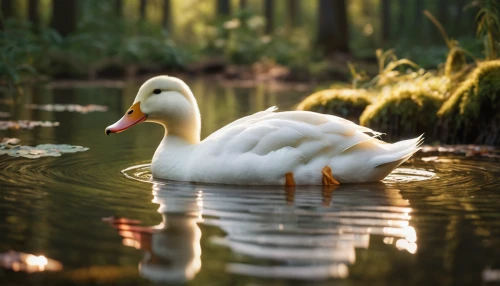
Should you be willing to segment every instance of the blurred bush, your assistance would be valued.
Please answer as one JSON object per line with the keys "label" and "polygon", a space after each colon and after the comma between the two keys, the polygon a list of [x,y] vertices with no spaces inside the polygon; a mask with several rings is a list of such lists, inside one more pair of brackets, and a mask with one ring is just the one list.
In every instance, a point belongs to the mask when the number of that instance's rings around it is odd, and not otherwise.
{"label": "blurred bush", "polygon": [[201,52],[210,55],[224,55],[231,63],[239,65],[249,65],[264,60],[271,60],[278,64],[289,66],[306,66],[312,60],[320,61],[319,55],[315,52],[305,31],[300,29],[292,29],[278,28],[273,34],[266,34],[264,30],[266,23],[265,18],[247,10],[238,10],[232,19],[225,21],[217,20],[211,25],[205,27],[203,35],[202,48]]}

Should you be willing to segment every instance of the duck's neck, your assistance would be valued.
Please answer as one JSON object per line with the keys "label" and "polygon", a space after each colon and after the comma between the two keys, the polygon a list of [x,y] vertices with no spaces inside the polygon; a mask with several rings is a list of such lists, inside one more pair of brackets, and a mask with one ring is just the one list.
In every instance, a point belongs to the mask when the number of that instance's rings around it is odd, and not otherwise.
{"label": "duck's neck", "polygon": [[171,139],[177,141],[184,141],[186,145],[191,145],[200,143],[200,131],[199,127],[193,127],[193,125],[181,126],[183,125],[171,126],[164,125],[165,127],[165,139]]}
{"label": "duck's neck", "polygon": [[196,105],[191,112],[183,112],[179,117],[174,120],[169,120],[168,123],[165,122],[161,124],[165,127],[165,139],[170,138],[172,139],[184,141],[187,145],[198,144],[200,141],[201,121],[199,112]]}

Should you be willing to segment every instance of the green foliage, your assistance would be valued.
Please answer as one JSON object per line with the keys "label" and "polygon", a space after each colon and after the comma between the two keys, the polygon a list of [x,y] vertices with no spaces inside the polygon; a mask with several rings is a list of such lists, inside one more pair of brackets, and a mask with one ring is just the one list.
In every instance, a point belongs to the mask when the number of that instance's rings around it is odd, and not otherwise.
{"label": "green foliage", "polygon": [[227,21],[218,21],[212,26],[206,27],[204,35],[205,41],[203,51],[209,54],[223,54],[231,63],[240,64],[252,64],[265,58],[272,60],[277,63],[289,66],[299,65],[303,65],[309,61],[314,54],[307,36],[304,31],[300,30],[289,31],[284,29],[278,29],[273,35],[266,35],[264,31],[266,20],[262,17],[248,11],[243,10],[236,13],[235,17]]}
{"label": "green foliage", "polygon": [[30,29],[29,24],[25,23],[16,23],[10,20],[6,21],[4,30],[0,31],[0,54],[1,58],[0,65],[0,77],[1,81],[6,83],[12,87],[17,86],[21,81],[21,75],[26,72],[33,73],[37,73],[33,67],[33,56],[38,52],[39,48],[35,40],[30,34],[27,35],[23,32]]}
{"label": "green foliage", "polygon": [[297,108],[299,110],[305,110],[332,114],[352,120],[357,121],[363,111],[371,102],[374,95],[366,90],[362,89],[327,89],[315,93],[309,96],[300,103]]}
{"label": "green foliage", "polygon": [[78,63],[78,66],[82,66],[102,63],[111,59],[122,65],[131,64],[156,64],[164,66],[176,67],[183,64],[183,57],[171,39],[169,33],[158,26],[145,22],[133,23],[118,17],[113,9],[113,2],[90,0],[85,2],[87,9],[92,9],[92,13],[85,13],[81,20],[75,33],[65,39],[63,52],[65,56]]}
{"label": "green foliage", "polygon": [[5,29],[0,32],[0,47],[2,60],[0,64],[0,80],[14,87],[19,86],[24,76],[38,74],[71,76],[78,75],[86,75],[97,68],[112,64],[124,67],[128,65],[156,65],[162,67],[178,67],[185,64],[185,56],[175,45],[168,32],[158,26],[145,22],[133,23],[118,17],[113,9],[112,1],[104,1],[90,0],[84,2],[82,17],[75,32],[64,38],[52,29],[48,28],[35,32],[31,24],[17,19],[8,19],[5,23]]}
{"label": "green foliage", "polygon": [[486,59],[491,60],[498,58],[500,55],[500,3],[496,0],[479,0],[480,9],[476,17],[477,35],[482,38],[484,42]]}
{"label": "green foliage", "polygon": [[9,19],[4,22],[4,29],[0,31],[0,82],[11,89],[15,88],[18,93],[22,93],[21,84],[26,77],[31,77],[39,75],[38,69],[43,66],[47,65],[46,58],[46,54],[49,47],[60,39],[57,33],[50,29],[46,29],[36,34],[33,30],[32,25],[28,22],[13,19]]}

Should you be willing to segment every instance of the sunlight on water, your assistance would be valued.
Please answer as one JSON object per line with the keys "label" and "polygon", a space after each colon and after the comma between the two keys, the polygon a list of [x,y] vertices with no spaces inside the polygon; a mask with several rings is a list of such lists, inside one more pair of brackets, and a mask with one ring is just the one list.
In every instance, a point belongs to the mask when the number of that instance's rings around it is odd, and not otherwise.
{"label": "sunlight on water", "polygon": [[383,182],[390,183],[402,183],[415,182],[427,180],[435,177],[435,173],[427,170],[418,169],[402,168],[397,168],[383,180]]}
{"label": "sunlight on water", "polygon": [[45,256],[41,255],[38,256],[19,252],[10,251],[5,253],[0,253],[0,266],[4,268],[11,269],[16,272],[21,271],[30,273],[34,272],[53,271],[59,271],[63,268],[61,263],[52,259],[46,258]]}

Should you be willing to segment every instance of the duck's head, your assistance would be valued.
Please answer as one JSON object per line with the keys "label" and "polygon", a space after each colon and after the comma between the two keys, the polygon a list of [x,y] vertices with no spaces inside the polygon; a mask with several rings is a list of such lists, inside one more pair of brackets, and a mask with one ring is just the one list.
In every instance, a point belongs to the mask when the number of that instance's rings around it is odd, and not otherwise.
{"label": "duck's head", "polygon": [[107,127],[105,131],[108,136],[111,133],[119,133],[143,121],[162,124],[167,129],[169,134],[175,135],[180,137],[191,143],[195,143],[199,142],[200,125],[200,119],[199,110],[195,99],[189,87],[181,80],[177,78],[168,76],[158,76],[150,79],[141,86],[132,105],[121,119],[115,123]]}

